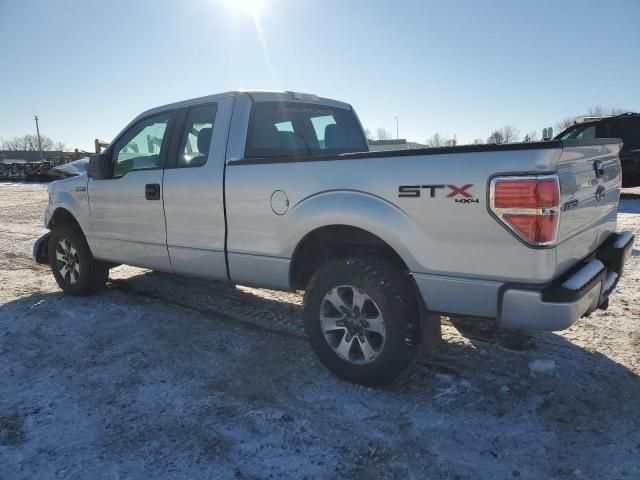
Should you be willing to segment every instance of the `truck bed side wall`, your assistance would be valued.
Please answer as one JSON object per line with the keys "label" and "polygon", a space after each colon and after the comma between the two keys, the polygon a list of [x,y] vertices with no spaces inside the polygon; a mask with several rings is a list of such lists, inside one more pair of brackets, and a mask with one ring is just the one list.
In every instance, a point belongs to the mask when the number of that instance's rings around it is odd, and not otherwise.
{"label": "truck bed side wall", "polygon": [[[299,241],[310,231],[328,225],[348,225],[361,228],[381,238],[399,254],[428,294],[427,302],[433,310],[451,310],[452,306],[460,303],[460,295],[476,305],[471,309],[479,315],[495,316],[497,292],[503,282],[545,283],[556,275],[556,249],[532,249],[525,246],[494,219],[487,210],[488,180],[495,173],[546,173],[554,170],[561,152],[557,146],[548,148],[403,156],[391,158],[383,156],[342,160],[228,164],[226,173],[229,265],[231,279],[236,282],[268,286],[288,287],[289,262]],[[271,208],[270,198],[275,190],[285,191],[290,205],[286,215],[275,215]],[[399,186],[419,186],[420,197],[399,197]],[[469,183],[463,194],[455,194],[455,187],[462,188]],[[430,186],[437,185],[432,198]],[[470,308],[461,306],[467,314]]]}

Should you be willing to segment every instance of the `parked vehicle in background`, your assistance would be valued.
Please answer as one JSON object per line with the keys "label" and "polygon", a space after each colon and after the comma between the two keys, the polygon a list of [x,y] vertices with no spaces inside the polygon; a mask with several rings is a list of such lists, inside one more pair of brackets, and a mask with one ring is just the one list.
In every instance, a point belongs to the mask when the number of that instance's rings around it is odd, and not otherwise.
{"label": "parked vehicle in background", "polygon": [[640,113],[626,113],[621,115],[601,117],[586,117],[578,119],[576,124],[566,129],[556,136],[557,140],[567,140],[578,139],[583,140],[603,138],[620,138],[623,142],[620,154],[620,158],[622,169],[622,184],[624,188],[640,186]]}
{"label": "parked vehicle in background", "polygon": [[33,251],[38,262],[48,262],[60,287],[71,295],[86,295],[104,287],[112,264],[128,264],[163,271],[281,290],[305,290],[304,325],[312,346],[324,365],[341,377],[365,384],[389,383],[408,363],[417,343],[432,345],[440,339],[440,313],[497,318],[503,327],[539,330],[561,330],[598,308],[606,308],[634,242],[631,232],[615,233],[620,184],[619,140],[576,140],[370,152],[360,123],[350,104],[306,94],[241,90],[154,108],[134,119],[103,153],[92,156],[87,173],[51,183],[44,224],[52,231],[37,242]]}

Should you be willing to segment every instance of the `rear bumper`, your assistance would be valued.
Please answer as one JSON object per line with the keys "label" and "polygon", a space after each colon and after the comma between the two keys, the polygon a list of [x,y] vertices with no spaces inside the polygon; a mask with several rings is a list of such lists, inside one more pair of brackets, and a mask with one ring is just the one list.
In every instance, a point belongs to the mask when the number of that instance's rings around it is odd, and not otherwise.
{"label": "rear bumper", "polygon": [[635,236],[630,232],[626,231],[611,235],[590,257],[545,288],[503,287],[500,297],[499,320],[503,327],[529,330],[554,331],[566,329],[579,318],[589,314],[598,308],[606,308],[609,296],[615,288],[623,272],[624,263],[630,254]]}

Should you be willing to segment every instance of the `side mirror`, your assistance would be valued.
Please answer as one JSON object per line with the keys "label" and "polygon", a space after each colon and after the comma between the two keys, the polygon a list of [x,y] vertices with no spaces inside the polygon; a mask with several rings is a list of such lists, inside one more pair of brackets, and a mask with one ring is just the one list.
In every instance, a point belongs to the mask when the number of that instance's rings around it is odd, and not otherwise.
{"label": "side mirror", "polygon": [[542,132],[542,137],[543,141],[548,141],[552,139],[553,137],[553,128],[551,127],[547,127],[549,128],[544,128]]}
{"label": "side mirror", "polygon": [[110,155],[103,153],[91,155],[89,162],[88,176],[97,180],[102,179],[111,178],[113,175],[113,166],[111,160]]}

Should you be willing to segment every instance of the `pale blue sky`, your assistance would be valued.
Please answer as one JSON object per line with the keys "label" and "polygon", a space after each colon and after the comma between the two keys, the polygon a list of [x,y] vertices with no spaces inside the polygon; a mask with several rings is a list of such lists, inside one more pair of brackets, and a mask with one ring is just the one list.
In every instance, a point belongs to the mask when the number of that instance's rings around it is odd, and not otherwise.
{"label": "pale blue sky", "polygon": [[94,137],[110,140],[131,118],[147,108],[183,99],[240,88],[282,89],[315,93],[353,103],[364,125],[372,130],[382,126],[395,133],[394,115],[400,118],[400,136],[420,142],[436,131],[457,137],[461,142],[487,137],[491,129],[512,123],[522,132],[537,130],[596,104],[640,111],[640,0],[516,1],[466,1],[264,0],[259,16],[260,36],[252,15],[232,0],[81,0],[0,0],[0,139],[34,132],[33,106],[41,119],[41,132],[70,146],[91,150]]}

